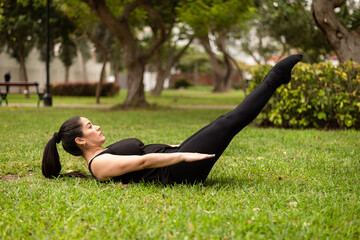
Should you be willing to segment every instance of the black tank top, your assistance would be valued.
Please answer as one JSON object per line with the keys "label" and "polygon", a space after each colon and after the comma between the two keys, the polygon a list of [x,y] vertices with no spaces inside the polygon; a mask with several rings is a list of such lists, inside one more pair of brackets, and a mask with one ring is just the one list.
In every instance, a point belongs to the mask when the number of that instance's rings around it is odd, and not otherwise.
{"label": "black tank top", "polygon": [[[90,172],[94,178],[96,178],[93,174],[91,170],[91,166],[93,159],[100,155],[108,153],[115,155],[142,155],[150,153],[169,153],[178,151],[178,147],[173,147],[168,145],[162,144],[152,144],[146,145],[138,139],[134,138],[129,138],[117,142],[108,146],[106,150],[100,153],[90,160],[88,167]],[[120,181],[125,184],[131,182],[140,182],[144,181],[147,182],[158,181],[165,185],[167,184],[171,184],[171,177],[169,171],[167,167],[163,167],[161,168],[145,169],[128,173],[120,176],[114,177],[110,180]]]}

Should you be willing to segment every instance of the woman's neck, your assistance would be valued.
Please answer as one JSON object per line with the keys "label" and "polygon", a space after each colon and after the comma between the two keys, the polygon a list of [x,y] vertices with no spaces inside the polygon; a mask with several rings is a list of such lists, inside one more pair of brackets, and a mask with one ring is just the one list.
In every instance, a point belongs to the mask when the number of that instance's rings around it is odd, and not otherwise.
{"label": "woman's neck", "polygon": [[101,147],[98,147],[90,149],[84,151],[83,154],[83,156],[87,162],[88,164],[92,158],[93,158],[98,154],[107,149],[105,149]]}

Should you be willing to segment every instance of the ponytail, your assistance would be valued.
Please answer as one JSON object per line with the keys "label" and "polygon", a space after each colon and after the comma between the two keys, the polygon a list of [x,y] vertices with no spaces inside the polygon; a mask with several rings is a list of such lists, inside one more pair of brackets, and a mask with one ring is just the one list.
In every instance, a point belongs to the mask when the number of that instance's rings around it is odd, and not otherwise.
{"label": "ponytail", "polygon": [[47,178],[51,178],[58,177],[61,170],[61,166],[58,153],[55,139],[53,136],[48,142],[45,147],[43,155],[42,164],[42,171],[43,175]]}
{"label": "ponytail", "polygon": [[62,141],[62,145],[65,151],[75,156],[79,156],[82,155],[82,151],[80,150],[75,142],[75,137],[83,137],[82,129],[82,125],[80,121],[80,117],[76,116],[71,118],[64,122],[60,128],[59,133],[55,132],[52,138],[48,142],[45,147],[43,154],[42,165],[42,171],[43,175],[47,178],[55,178],[59,176],[70,176],[86,178],[88,175],[84,173],[78,171],[74,171],[69,173],[64,174],[60,174],[61,166],[59,156],[56,145]]}

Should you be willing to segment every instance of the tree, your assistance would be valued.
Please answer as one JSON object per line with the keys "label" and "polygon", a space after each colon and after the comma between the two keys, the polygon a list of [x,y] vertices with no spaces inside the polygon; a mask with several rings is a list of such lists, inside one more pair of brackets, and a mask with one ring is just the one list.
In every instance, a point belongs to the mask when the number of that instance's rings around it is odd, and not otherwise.
{"label": "tree", "polygon": [[339,7],[345,6],[346,0],[313,0],[311,7],[311,11],[314,19],[317,25],[326,37],[331,47],[337,56],[340,62],[343,62],[352,59],[357,62],[360,62],[360,10],[358,5],[353,11],[353,16],[354,18],[351,25],[349,26],[344,26],[340,21],[335,13],[334,9],[341,8]]}
{"label": "tree", "polygon": [[[121,2],[116,5],[111,5],[111,8],[108,7],[104,0],[82,0],[87,3],[103,23],[114,35],[118,40],[123,49],[124,55],[124,62],[127,70],[128,88],[128,95],[123,105],[149,106],[145,98],[143,79],[143,75],[145,70],[145,66],[156,50],[162,45],[169,35],[167,29],[162,13],[167,13],[166,16],[169,16],[168,11],[173,12],[177,1],[154,1],[136,0],[129,3],[125,3]],[[143,49],[136,34],[136,22],[142,22],[143,27],[147,25],[154,25],[157,29],[157,34],[153,34],[153,39],[152,43],[147,49]]]}
{"label": "tree", "polygon": [[120,84],[120,77],[119,72],[123,71],[124,69],[123,58],[119,56],[123,56],[123,52],[121,46],[117,44],[115,44],[110,56],[109,57],[109,61],[111,65],[111,69],[114,76],[114,79],[116,83]]}
{"label": "tree", "polygon": [[[89,39],[94,45],[96,49],[97,56],[97,60],[102,63],[102,67],[97,86],[95,95],[97,104],[101,103],[100,102],[100,97],[101,93],[102,85],[105,79],[106,65],[108,61],[109,57],[115,48],[115,40],[111,32],[95,17],[93,15],[88,7],[84,4],[77,4],[77,2],[72,1],[68,0],[64,6],[61,1],[59,4],[63,10],[76,26],[78,31],[77,35],[81,34],[80,37],[76,36],[76,35],[72,37],[73,41],[78,45],[79,52],[82,60],[84,60],[84,50],[88,51],[89,47],[86,41]],[[85,61],[83,61],[83,67],[85,73]]]}
{"label": "tree", "polygon": [[76,0],[54,0],[56,5],[69,19],[75,27],[76,29],[74,33],[70,35],[71,41],[75,44],[76,48],[76,53],[78,58],[81,65],[82,73],[82,81],[88,82],[88,78],[86,66],[86,62],[91,58],[89,42],[88,35],[94,29],[95,25],[99,23],[98,19],[94,15],[88,7],[87,5],[80,2]]}
{"label": "tree", "polygon": [[28,78],[26,68],[26,59],[29,54],[36,44],[37,38],[36,34],[41,26],[37,23],[42,21],[37,17],[39,12],[44,10],[41,5],[34,4],[32,1],[20,2],[8,0],[3,2],[0,6],[1,10],[0,33],[0,45],[6,46],[6,51],[20,63],[20,80],[28,83]]}
{"label": "tree", "polygon": [[[195,35],[200,41],[209,56],[214,76],[214,92],[220,92],[229,91],[231,84],[230,80],[233,70],[233,66],[237,62],[232,58],[227,49],[227,39],[231,37],[231,32],[243,21],[248,18],[251,11],[250,5],[252,1],[224,0],[198,0],[194,1],[184,1],[179,10],[179,18],[193,29]],[[213,49],[212,42],[216,46],[218,51],[222,54],[222,58],[218,56]],[[212,36],[215,41],[210,41]]]}
{"label": "tree", "polygon": [[183,73],[194,73],[194,77],[195,85],[198,85],[199,76],[199,73],[207,73],[207,74],[211,73],[211,67],[209,58],[208,54],[205,53],[199,50],[197,46],[197,39],[195,39],[194,44],[195,42],[195,46],[191,46],[187,49],[183,55],[175,65],[176,69]]}
{"label": "tree", "polygon": [[261,14],[257,15],[259,16],[249,21],[249,26],[256,26],[255,28],[249,29],[245,29],[241,30],[241,42],[240,44],[243,51],[247,54],[252,57],[255,62],[260,65],[263,64],[267,64],[269,58],[279,51],[279,43],[271,40],[271,39],[265,31],[265,28],[262,22]]}
{"label": "tree", "polygon": [[71,37],[72,42],[75,44],[76,48],[76,53],[81,65],[82,71],[82,81],[88,82],[88,77],[87,73],[86,62],[91,58],[91,54],[89,48],[89,40],[86,35],[85,33],[76,33],[71,36]]}
{"label": "tree", "polygon": [[331,51],[325,37],[318,30],[313,21],[310,10],[308,0],[279,0],[275,1],[269,0],[255,0],[254,5],[255,10],[254,18],[250,20],[248,25],[253,27],[249,31],[245,31],[241,34],[248,36],[254,31],[257,41],[253,41],[247,40],[242,42],[243,50],[254,57],[257,63],[266,63],[269,57],[275,54],[281,56],[287,55],[293,50],[303,53],[304,59],[309,62],[317,62]]}
{"label": "tree", "polygon": [[59,36],[57,42],[61,43],[60,44],[59,53],[59,57],[65,67],[65,82],[69,82],[69,71],[70,67],[73,63],[74,58],[77,56],[76,51],[76,46],[74,42],[72,40],[72,36],[75,34],[76,30],[76,26],[69,20],[67,16],[65,16],[63,12],[56,9],[56,12],[53,13],[53,15],[57,16],[58,22],[54,30],[58,30],[58,34],[54,36]]}
{"label": "tree", "polygon": [[[15,57],[20,64],[20,77],[21,81],[28,82],[25,61],[32,48],[36,46],[40,53],[40,61],[46,61],[46,37],[44,29],[46,14],[45,5],[40,1],[23,1],[4,1],[2,6],[2,15],[4,16],[1,21],[0,37],[4,41],[0,41],[7,46],[7,51],[11,56]],[[50,56],[54,57],[54,45],[61,42],[60,53],[60,58],[66,67],[65,80],[68,76],[68,67],[71,65],[75,50],[74,45],[70,40],[69,36],[75,29],[69,20],[57,9],[51,3],[50,8],[51,15],[50,20]]]}
{"label": "tree", "polygon": [[[65,82],[69,82],[69,71],[70,67],[73,63],[73,61],[76,56],[76,46],[71,38],[76,31],[76,27],[61,10],[57,8],[57,6],[52,3],[50,5],[50,21],[49,19],[50,27],[50,60],[54,57],[55,51],[54,53],[55,45],[60,45],[58,54],[60,59],[65,67],[65,74],[64,76]],[[38,29],[37,35],[38,37],[37,44],[37,48],[40,52],[40,60],[44,62],[46,61],[46,31],[43,31],[43,29]],[[41,12],[41,18],[45,23],[46,16],[46,12]]]}
{"label": "tree", "polygon": [[[177,37],[173,35],[158,49],[154,53],[154,60],[156,68],[157,75],[156,76],[156,84],[154,88],[150,93],[155,96],[159,96],[162,92],[165,80],[170,74],[172,68],[179,59],[185,52],[190,45],[193,40],[193,36],[189,36],[189,40],[185,46],[179,47],[177,43],[179,40],[184,40],[181,38],[187,34],[184,34],[179,33]],[[175,37],[177,39],[171,39]]]}
{"label": "tree", "polygon": [[94,43],[96,47],[97,53],[101,53],[102,54],[98,54],[98,60],[102,61],[103,66],[101,72],[99,82],[97,86],[96,93],[96,103],[99,104],[100,102],[100,97],[102,86],[103,81],[104,83],[105,77],[106,63],[107,63],[111,54],[116,46],[115,44],[115,40],[112,34],[104,25],[100,23],[94,28],[92,33],[88,33],[88,36],[90,40]]}
{"label": "tree", "polygon": [[76,45],[69,39],[64,39],[61,44],[60,46],[59,53],[59,57],[65,67],[65,77],[64,82],[68,82],[69,80],[69,71],[70,67],[73,63],[73,59],[76,57]]}

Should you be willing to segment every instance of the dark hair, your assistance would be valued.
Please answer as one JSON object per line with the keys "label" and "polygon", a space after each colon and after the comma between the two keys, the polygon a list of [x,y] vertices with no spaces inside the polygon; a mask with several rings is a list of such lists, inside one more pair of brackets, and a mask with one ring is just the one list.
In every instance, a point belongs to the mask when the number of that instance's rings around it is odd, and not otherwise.
{"label": "dark hair", "polygon": [[[61,166],[56,144],[62,141],[62,145],[65,151],[75,156],[79,156],[82,155],[82,150],[76,145],[75,138],[79,137],[83,137],[82,126],[79,115],[71,118],[64,122],[60,128],[58,133],[55,133],[53,137],[49,140],[45,147],[43,155],[42,164],[42,172],[45,177],[50,178],[58,177],[61,170]],[[61,175],[78,176],[80,177],[84,174],[77,171],[70,173]]]}

